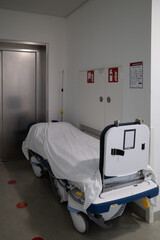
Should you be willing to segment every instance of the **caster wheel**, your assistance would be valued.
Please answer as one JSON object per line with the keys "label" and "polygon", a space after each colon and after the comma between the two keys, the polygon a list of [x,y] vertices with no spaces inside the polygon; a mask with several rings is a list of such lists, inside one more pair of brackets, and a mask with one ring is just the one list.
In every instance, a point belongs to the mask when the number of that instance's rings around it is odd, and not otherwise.
{"label": "caster wheel", "polygon": [[[41,167],[36,165],[32,165],[32,168],[34,173],[36,177],[42,177],[42,171]],[[31,161],[35,163],[39,163],[37,160],[33,155],[31,158]]]}
{"label": "caster wheel", "polygon": [[73,223],[74,226],[78,232],[83,233],[83,234],[88,232],[89,230],[89,224],[88,222],[85,214],[81,212],[76,213],[74,212],[70,212],[70,213]]}

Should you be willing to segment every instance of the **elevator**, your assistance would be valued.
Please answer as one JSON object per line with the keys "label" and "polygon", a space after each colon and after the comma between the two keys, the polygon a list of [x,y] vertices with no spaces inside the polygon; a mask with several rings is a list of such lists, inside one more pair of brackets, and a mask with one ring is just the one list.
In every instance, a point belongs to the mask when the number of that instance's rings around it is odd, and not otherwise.
{"label": "elevator", "polygon": [[0,42],[0,161],[4,161],[19,160],[24,158],[21,149],[22,143],[26,136],[26,131],[27,127],[30,122],[43,122],[47,121],[47,62],[46,64],[47,56],[47,49],[46,45],[43,45],[27,43]]}

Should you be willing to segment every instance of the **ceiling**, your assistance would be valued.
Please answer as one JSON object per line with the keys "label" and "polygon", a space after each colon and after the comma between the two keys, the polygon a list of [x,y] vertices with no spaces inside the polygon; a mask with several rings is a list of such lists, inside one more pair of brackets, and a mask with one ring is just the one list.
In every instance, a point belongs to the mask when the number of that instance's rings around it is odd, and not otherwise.
{"label": "ceiling", "polygon": [[81,6],[86,2],[89,0],[0,0],[0,8],[13,10],[29,12],[34,13],[42,14],[51,15],[59,17],[66,17],[69,15]]}

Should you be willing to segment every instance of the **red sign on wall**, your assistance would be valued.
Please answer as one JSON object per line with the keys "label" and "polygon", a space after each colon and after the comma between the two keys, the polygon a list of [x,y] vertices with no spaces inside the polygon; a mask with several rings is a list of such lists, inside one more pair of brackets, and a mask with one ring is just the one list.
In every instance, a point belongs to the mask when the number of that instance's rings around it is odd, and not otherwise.
{"label": "red sign on wall", "polygon": [[113,67],[115,68],[109,68],[108,71],[108,82],[111,82],[109,83],[114,82],[118,82],[118,67]]}
{"label": "red sign on wall", "polygon": [[94,70],[89,70],[91,71],[87,71],[87,83],[94,83]]}

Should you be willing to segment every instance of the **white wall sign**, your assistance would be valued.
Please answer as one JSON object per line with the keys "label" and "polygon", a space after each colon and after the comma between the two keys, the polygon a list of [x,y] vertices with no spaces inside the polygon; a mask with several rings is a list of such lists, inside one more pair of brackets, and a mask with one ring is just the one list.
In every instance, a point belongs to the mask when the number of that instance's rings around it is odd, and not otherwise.
{"label": "white wall sign", "polygon": [[130,63],[130,88],[143,88],[143,62],[141,61],[142,62],[138,62]]}

